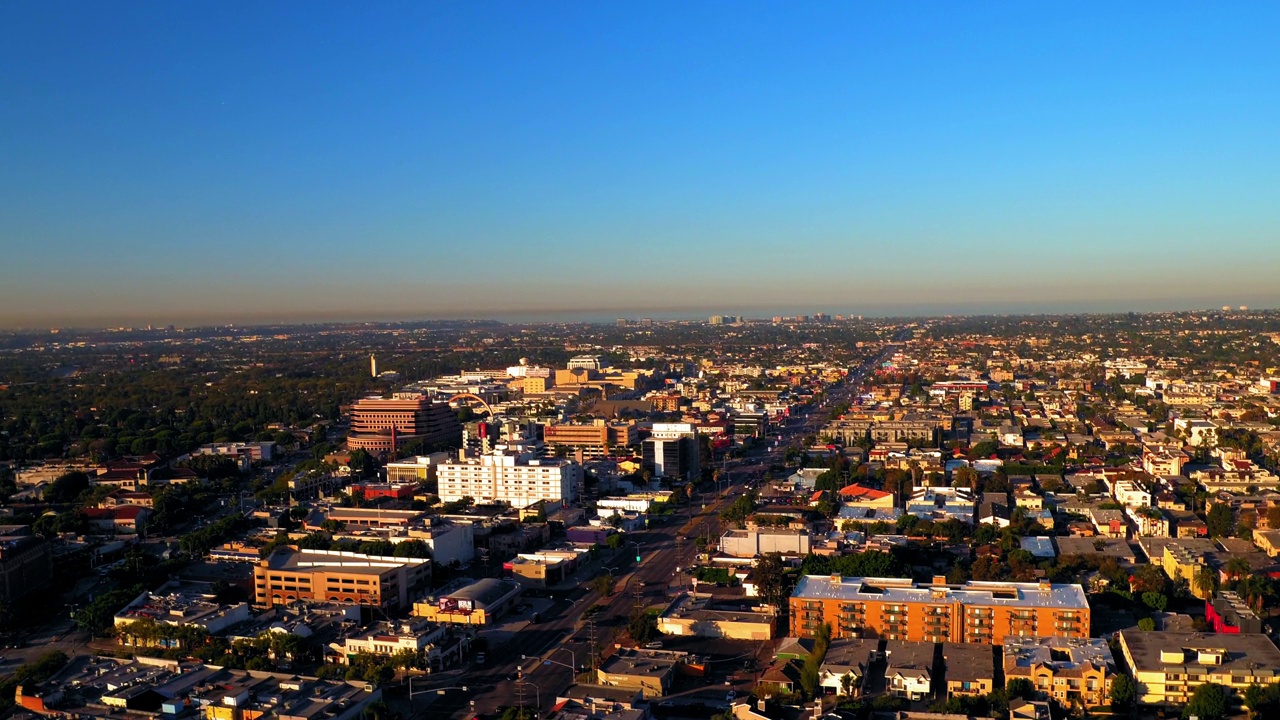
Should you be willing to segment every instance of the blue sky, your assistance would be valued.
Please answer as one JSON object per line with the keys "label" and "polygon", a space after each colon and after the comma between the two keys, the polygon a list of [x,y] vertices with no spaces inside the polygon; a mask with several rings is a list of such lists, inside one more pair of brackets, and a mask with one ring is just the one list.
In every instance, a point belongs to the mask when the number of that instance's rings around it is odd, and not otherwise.
{"label": "blue sky", "polygon": [[447,3],[51,2],[0,3],[0,325],[451,316],[816,311],[855,313],[1171,309],[1237,304],[1280,306],[1280,5],[1156,3]]}

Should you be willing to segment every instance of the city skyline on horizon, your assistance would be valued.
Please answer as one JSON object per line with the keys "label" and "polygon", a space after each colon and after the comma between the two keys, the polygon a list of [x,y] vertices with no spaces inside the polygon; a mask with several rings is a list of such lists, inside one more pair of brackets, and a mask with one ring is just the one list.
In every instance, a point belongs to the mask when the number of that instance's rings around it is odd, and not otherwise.
{"label": "city skyline on horizon", "polygon": [[805,308],[880,316],[1191,310],[1231,306],[1280,307],[1280,145],[1273,129],[1280,120],[1280,65],[1272,48],[1280,7],[1260,5],[1220,13],[1190,3],[1053,7],[998,3],[978,8],[700,3],[681,7],[559,7],[402,4],[360,9],[332,1],[307,7],[148,3],[132,6],[12,3],[0,8],[0,159],[0,234],[7,244],[0,274],[0,327],[349,321],[392,319],[804,313]]}
{"label": "city skyline on horizon", "polygon": [[161,329],[171,327],[190,330],[219,327],[254,327],[307,326],[384,325],[447,322],[493,322],[510,325],[562,324],[567,325],[615,325],[621,320],[635,327],[642,319],[658,323],[709,322],[713,317],[732,318],[736,321],[756,323],[776,320],[793,321],[800,316],[811,322],[818,316],[825,316],[827,320],[923,320],[996,317],[1000,318],[1106,316],[1131,314],[1264,313],[1280,313],[1280,306],[1225,305],[1217,306],[1130,308],[1025,308],[1021,309],[983,308],[949,312],[942,308],[929,313],[930,308],[838,309],[817,306],[759,309],[618,310],[614,311],[596,310],[549,312],[517,312],[468,315],[429,315],[406,313],[402,315],[292,318],[193,319],[189,323],[179,320],[163,321],[141,316],[117,323],[81,322],[0,326],[0,330],[18,334],[52,330],[69,331]]}

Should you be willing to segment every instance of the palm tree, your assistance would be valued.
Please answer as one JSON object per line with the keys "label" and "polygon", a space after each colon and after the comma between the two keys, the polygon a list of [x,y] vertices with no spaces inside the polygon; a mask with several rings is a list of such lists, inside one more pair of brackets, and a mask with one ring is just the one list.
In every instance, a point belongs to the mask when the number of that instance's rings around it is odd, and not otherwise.
{"label": "palm tree", "polygon": [[1252,569],[1249,563],[1245,558],[1239,557],[1234,557],[1225,564],[1224,569],[1225,573],[1234,581],[1240,580],[1241,578],[1250,574]]}
{"label": "palm tree", "polygon": [[1209,597],[1216,590],[1217,584],[1217,573],[1211,568],[1206,565],[1201,565],[1196,571],[1192,582],[1194,589],[1198,591],[1202,597]]}
{"label": "palm tree", "polygon": [[851,698],[853,694],[855,679],[851,672],[846,672],[840,679],[841,688],[846,696]]}

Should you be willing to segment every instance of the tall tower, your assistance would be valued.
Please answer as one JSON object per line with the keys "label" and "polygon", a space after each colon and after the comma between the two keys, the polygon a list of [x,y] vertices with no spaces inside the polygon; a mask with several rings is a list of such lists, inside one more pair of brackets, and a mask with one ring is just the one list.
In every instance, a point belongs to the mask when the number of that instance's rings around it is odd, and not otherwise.
{"label": "tall tower", "polygon": [[370,356],[370,367],[371,377],[376,379],[378,375],[376,356],[372,353]]}

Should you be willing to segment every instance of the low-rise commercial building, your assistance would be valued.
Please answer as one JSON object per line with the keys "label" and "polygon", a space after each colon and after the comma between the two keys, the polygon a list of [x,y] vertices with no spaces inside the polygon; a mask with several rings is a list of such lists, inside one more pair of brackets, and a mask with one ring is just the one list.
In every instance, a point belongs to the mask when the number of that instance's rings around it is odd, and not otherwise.
{"label": "low-rise commercial building", "polygon": [[752,558],[768,553],[779,553],[785,556],[802,556],[811,553],[811,537],[807,530],[762,527],[760,528],[730,529],[720,538],[720,551],[725,555],[738,558]]}
{"label": "low-rise commercial building", "polygon": [[637,690],[646,698],[657,697],[667,694],[675,677],[678,665],[684,662],[684,654],[660,651],[636,649],[624,649],[604,661],[598,669],[597,681],[601,685]]}
{"label": "low-rise commercial building", "polygon": [[375,628],[344,638],[338,658],[340,663],[347,664],[358,655],[366,654],[389,657],[405,651],[421,654],[427,647],[443,638],[447,632],[445,627],[420,620],[416,622],[381,623]]}
{"label": "low-rise commercial building", "polygon": [[155,592],[144,592],[114,615],[113,623],[121,644],[127,646],[180,647],[178,640],[155,633],[130,632],[130,627],[136,623],[164,625],[174,627],[197,628],[211,634],[218,634],[236,624],[251,619],[251,612],[247,602],[227,605],[217,602],[211,590],[182,585],[177,582],[168,582]]}
{"label": "low-rise commercial building", "polygon": [[767,640],[775,637],[777,614],[771,607],[755,607],[748,609],[729,607],[715,603],[709,595],[682,594],[674,600],[658,618],[657,629],[664,634],[678,636],[691,636],[740,640]]}
{"label": "low-rise commercial building", "polygon": [[461,579],[444,588],[440,593],[428,596],[414,603],[412,615],[438,623],[461,624],[482,626],[492,624],[516,606],[523,587],[515,581],[484,578],[479,580]]}
{"label": "low-rise commercial building", "polygon": [[279,548],[254,568],[255,605],[268,607],[299,601],[348,603],[388,608],[408,607],[413,594],[425,587],[430,578],[430,561],[367,555],[351,552],[296,549],[292,547]]}

